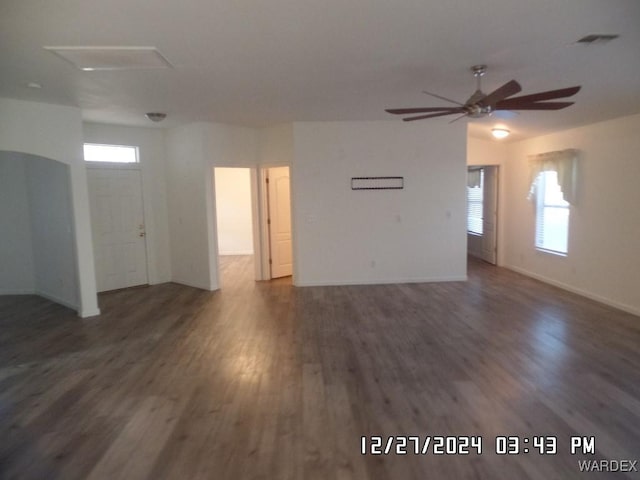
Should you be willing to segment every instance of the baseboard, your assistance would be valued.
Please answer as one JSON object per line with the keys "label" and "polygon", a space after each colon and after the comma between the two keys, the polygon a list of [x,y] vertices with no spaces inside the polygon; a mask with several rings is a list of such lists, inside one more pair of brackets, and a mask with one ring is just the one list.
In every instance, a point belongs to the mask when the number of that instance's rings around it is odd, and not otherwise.
{"label": "baseboard", "polygon": [[43,291],[26,289],[0,289],[0,295],[32,295],[39,296],[48,300],[66,307],[75,311],[83,318],[101,314],[99,309],[80,312],[78,306],[57,296]]}
{"label": "baseboard", "polygon": [[166,283],[170,283],[172,280],[170,276],[160,276],[162,277],[158,277],[151,279],[150,277],[148,280],[148,284],[151,285],[158,285]]}
{"label": "baseboard", "polygon": [[35,290],[31,289],[0,289],[0,295],[35,295],[37,294]]}
{"label": "baseboard", "polygon": [[634,315],[640,316],[640,309],[599,295],[573,286],[524,269],[513,265],[505,265],[503,267],[529,277],[551,285],[576,294],[618,309]]}
{"label": "baseboard", "polygon": [[83,310],[79,312],[79,316],[82,318],[86,318],[90,317],[99,316],[101,312],[100,313],[100,309],[90,309],[88,310]]}
{"label": "baseboard", "polygon": [[196,282],[193,282],[177,278],[173,278],[170,282],[180,284],[182,285],[191,287],[196,288],[207,291],[214,291],[218,289],[220,287],[213,288],[209,285],[203,285]]}
{"label": "baseboard", "polygon": [[70,302],[57,296],[46,292],[40,291],[36,291],[35,294],[46,299],[64,306],[73,310],[79,312],[78,305]]}
{"label": "baseboard", "polygon": [[328,280],[295,282],[295,287],[337,286],[364,285],[377,285],[400,284],[423,283],[449,282],[462,281],[467,281],[467,275],[463,275],[461,276],[435,277],[415,278],[386,279],[384,280],[365,280],[361,279],[347,280]]}

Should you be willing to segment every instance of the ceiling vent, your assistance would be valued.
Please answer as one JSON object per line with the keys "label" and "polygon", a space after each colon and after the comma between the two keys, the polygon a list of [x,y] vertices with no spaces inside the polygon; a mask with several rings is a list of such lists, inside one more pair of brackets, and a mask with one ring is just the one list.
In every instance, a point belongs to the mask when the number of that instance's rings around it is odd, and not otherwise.
{"label": "ceiling vent", "polygon": [[150,112],[145,114],[146,117],[153,122],[159,122],[165,119],[167,115],[166,113],[156,112]]}
{"label": "ceiling vent", "polygon": [[590,34],[578,40],[576,44],[590,45],[594,45],[607,43],[619,37],[619,35],[615,34]]}
{"label": "ceiling vent", "polygon": [[85,71],[122,70],[168,68],[172,65],[165,59],[155,47],[79,47],[45,46],[44,49],[48,50],[74,65],[78,69]]}

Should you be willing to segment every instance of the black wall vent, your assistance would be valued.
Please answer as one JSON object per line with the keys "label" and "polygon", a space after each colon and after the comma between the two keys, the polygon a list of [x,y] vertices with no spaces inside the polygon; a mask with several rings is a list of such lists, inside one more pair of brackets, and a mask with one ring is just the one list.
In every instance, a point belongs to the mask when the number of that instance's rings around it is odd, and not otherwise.
{"label": "black wall vent", "polygon": [[615,34],[590,34],[580,39],[575,43],[580,44],[584,44],[588,45],[601,44],[606,43],[619,37],[619,35]]}

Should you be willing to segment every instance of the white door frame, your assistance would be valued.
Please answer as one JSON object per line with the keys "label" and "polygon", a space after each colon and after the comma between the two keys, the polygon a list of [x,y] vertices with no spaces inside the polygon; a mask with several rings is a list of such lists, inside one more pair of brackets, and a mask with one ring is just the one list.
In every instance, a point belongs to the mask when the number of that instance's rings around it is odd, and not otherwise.
{"label": "white door frame", "polygon": [[259,225],[260,237],[259,251],[260,253],[260,261],[256,258],[256,266],[259,266],[260,272],[259,280],[271,280],[271,270],[269,262],[270,256],[270,243],[268,219],[269,215],[268,208],[268,191],[267,186],[268,170],[270,167],[262,165],[259,169],[258,187],[259,199],[259,215],[256,219]]}
{"label": "white door frame", "polygon": [[[215,230],[214,240],[215,246],[213,253],[215,257],[217,284],[222,289],[222,279],[220,273],[220,267],[218,250],[215,185],[215,168],[249,168],[251,180],[252,216],[254,255],[255,280],[262,281],[271,279],[269,260],[269,244],[268,215],[266,181],[268,168],[289,166],[291,176],[292,166],[287,163],[272,163],[249,166],[245,165],[231,165],[222,163],[211,166],[211,184],[213,191],[212,225]],[[295,280],[295,248],[293,252],[294,273],[293,279]],[[292,223],[292,236],[296,235]]]}
{"label": "white door frame", "polygon": [[[499,178],[500,166],[484,166],[485,176],[485,188],[483,188],[483,230],[487,231],[487,225],[492,225],[491,234],[493,237],[493,242],[488,242],[486,233],[482,239],[481,255],[484,260],[494,265],[497,265],[499,243],[498,234],[498,204],[500,199],[499,190],[500,185]],[[494,198],[489,198],[492,192]],[[489,216],[491,221],[487,221],[487,216]],[[487,244],[491,247],[488,251]]]}
{"label": "white door frame", "polygon": [[[502,178],[503,170],[499,164],[471,164],[466,166],[468,171],[471,168],[494,168],[496,181],[497,185],[496,192],[495,232],[495,254],[496,266],[502,266],[503,262],[502,257],[503,253],[502,249],[503,229],[502,213],[504,207],[501,200],[504,198],[503,191],[503,183]],[[485,200],[483,197],[483,210]],[[469,238],[469,234],[467,232],[467,238]],[[467,252],[469,248],[467,245]]]}
{"label": "white door frame", "polygon": [[[268,177],[268,172],[270,168],[287,167],[289,171],[289,186],[291,192],[291,165],[282,164],[280,165],[263,165],[260,169],[260,180],[259,184],[262,191],[260,197],[261,204],[260,209],[261,216],[259,220],[260,224],[262,241],[261,246],[261,272],[263,280],[272,280],[272,266],[270,262],[272,257],[271,248],[271,235],[269,221],[269,203],[268,186],[266,181]],[[293,237],[293,223],[291,223],[291,233]],[[295,265],[295,260],[292,252],[292,261]],[[290,194],[290,203],[292,198]],[[293,251],[293,240],[292,243],[292,249]]]}
{"label": "white door frame", "polygon": [[[256,255],[256,280],[271,280],[271,265],[269,265],[269,260],[270,254],[269,249],[270,245],[269,232],[269,205],[267,187],[267,177],[269,168],[282,167],[289,167],[289,178],[291,178],[293,167],[287,163],[270,163],[258,166],[258,172],[256,185],[257,191],[258,208],[254,211],[260,214],[254,217],[254,222],[258,222],[258,228],[255,230],[260,232],[259,245],[256,246],[256,252],[260,251],[259,260]],[[295,283],[295,268],[296,262],[295,249],[293,249],[292,254],[294,268],[292,277]],[[292,217],[291,232],[291,237],[295,236]],[[291,196],[291,207],[293,211],[293,194]],[[293,193],[293,187],[290,182],[291,193]],[[292,240],[292,248],[294,243]]]}

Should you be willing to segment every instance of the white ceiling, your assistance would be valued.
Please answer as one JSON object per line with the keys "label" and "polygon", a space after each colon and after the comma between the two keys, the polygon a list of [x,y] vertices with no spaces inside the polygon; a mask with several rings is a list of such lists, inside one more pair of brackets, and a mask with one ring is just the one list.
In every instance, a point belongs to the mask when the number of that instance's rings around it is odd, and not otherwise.
{"label": "white ceiling", "polygon": [[[640,1],[636,0],[280,0],[48,0],[1,0],[0,5],[0,96],[78,106],[88,121],[150,126],[143,113],[156,110],[170,115],[162,126],[195,121],[210,121],[252,126],[260,126],[293,121],[351,120],[401,120],[384,112],[384,108],[438,106],[445,104],[420,92],[425,89],[464,102],[476,87],[468,68],[473,64],[486,63],[490,68],[483,80],[483,90],[487,93],[513,78],[522,84],[524,94],[576,85],[584,87],[574,98],[576,105],[558,112],[522,112],[510,119],[488,118],[473,122],[469,131],[475,136],[488,136],[488,129],[498,122],[507,125],[517,139],[640,112]],[[175,67],[170,69],[83,72],[42,47],[53,46],[155,46]],[[590,46],[574,45],[577,39],[592,33],[620,34],[620,38],[607,44]],[[430,122],[448,122],[450,117],[422,120],[426,129]],[[26,88],[28,81],[42,84],[42,89]]]}

